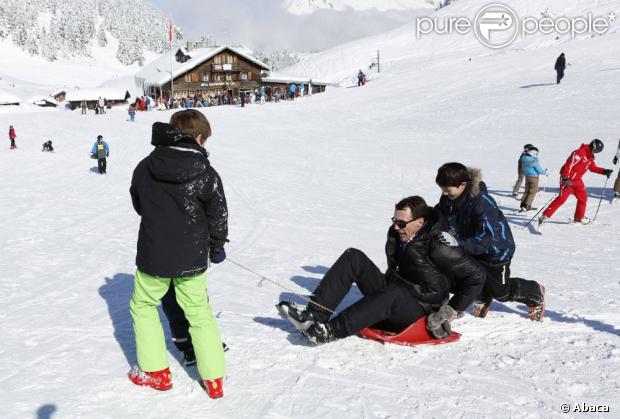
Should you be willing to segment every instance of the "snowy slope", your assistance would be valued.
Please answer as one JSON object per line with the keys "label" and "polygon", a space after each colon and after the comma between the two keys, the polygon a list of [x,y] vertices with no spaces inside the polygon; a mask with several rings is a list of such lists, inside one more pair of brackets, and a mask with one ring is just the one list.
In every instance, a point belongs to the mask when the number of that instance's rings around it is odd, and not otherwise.
{"label": "snowy slope", "polygon": [[[417,39],[415,21],[392,31],[345,44],[313,55],[290,67],[281,70],[285,74],[305,74],[309,76],[337,81],[344,85],[350,85],[355,81],[358,69],[363,69],[371,80],[378,76],[376,67],[368,69],[380,49],[382,70],[386,70],[393,64],[403,59],[418,58],[417,66],[423,65],[441,55],[463,54],[469,57],[485,56],[493,52],[479,43],[473,34],[439,36],[427,35]],[[502,2],[509,6],[521,17],[541,17],[541,13],[548,10],[552,17],[570,17],[587,16],[590,11],[595,17],[606,16],[611,12],[620,13],[620,2],[616,0],[601,0],[594,3],[589,0],[548,0],[542,4],[536,0],[509,0]],[[482,7],[490,3],[486,0],[456,1],[448,7],[435,11],[429,11],[421,15],[436,19],[444,28],[446,18],[465,17],[473,19]],[[561,46],[571,41],[569,34],[554,36],[533,34],[523,39],[519,38],[510,46],[497,52],[501,54],[513,51]],[[620,18],[610,23],[610,33],[617,33],[620,29]],[[591,35],[579,35],[577,39],[585,39]]]}
{"label": "snowy slope", "polygon": [[286,0],[286,8],[289,13],[300,15],[310,14],[320,10],[328,10],[341,11],[349,9],[361,11],[365,10],[374,9],[379,11],[421,9],[432,9],[434,5],[434,0],[340,0]]}
{"label": "snowy slope", "polygon": [[[138,113],[136,125],[127,123],[125,109],[116,109],[100,117],[50,109],[27,114],[13,110],[0,113],[0,129],[6,131],[0,151],[0,247],[0,294],[4,303],[0,316],[4,344],[0,346],[0,404],[6,417],[97,418],[389,418],[559,418],[584,416],[559,412],[561,403],[609,404],[612,413],[587,417],[617,417],[620,386],[620,270],[619,263],[620,207],[603,200],[596,225],[568,226],[575,202],[571,197],[539,237],[523,227],[525,219],[508,215],[517,245],[512,274],[540,281],[547,287],[547,317],[542,324],[529,322],[523,304],[497,303],[484,321],[467,315],[453,325],[463,335],[459,343],[413,348],[386,346],[353,337],[320,347],[311,347],[279,316],[272,305],[291,294],[267,282],[258,288],[258,278],[226,262],[209,270],[209,294],[225,340],[229,345],[224,399],[210,401],[196,383],[196,370],[186,371],[179,363],[180,355],[169,345],[175,388],[163,393],[135,387],[124,376],[136,357],[128,305],[131,294],[139,217],[132,210],[128,190],[133,168],[149,151],[151,123],[169,119],[170,112]],[[541,163],[551,174],[534,204],[543,205],[557,192],[558,171],[571,150],[597,136],[608,146],[596,159],[601,166],[610,167],[619,135],[620,39],[618,34],[547,46],[481,54],[469,61],[468,51],[400,58],[364,88],[337,89],[288,103],[205,109],[215,134],[208,144],[212,162],[223,178],[230,209],[229,257],[299,293],[308,293],[346,247],[363,249],[381,268],[385,268],[384,241],[394,202],[405,195],[418,194],[435,204],[440,194],[434,182],[437,166],[456,159],[481,168],[489,188],[507,215],[519,206],[508,194],[514,181],[516,160],[525,142],[539,146]],[[112,147],[106,177],[93,173],[94,162],[86,157],[93,140],[101,132]],[[593,216],[605,178],[591,174],[584,177],[590,193],[588,215]],[[555,85],[552,63],[562,49],[572,64],[562,85]],[[9,152],[6,132],[10,123],[16,127],[18,150]],[[53,139],[57,152],[50,154],[38,152],[44,139]]]}

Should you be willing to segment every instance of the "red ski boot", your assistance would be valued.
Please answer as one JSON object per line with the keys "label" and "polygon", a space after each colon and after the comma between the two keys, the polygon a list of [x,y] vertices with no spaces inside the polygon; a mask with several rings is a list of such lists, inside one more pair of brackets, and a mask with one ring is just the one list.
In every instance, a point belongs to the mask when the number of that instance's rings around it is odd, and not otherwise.
{"label": "red ski boot", "polygon": [[132,368],[128,374],[129,379],[136,385],[152,387],[153,388],[162,391],[168,390],[172,388],[171,375],[169,368],[166,368],[162,370],[153,372],[148,372],[142,371],[137,365]]}
{"label": "red ski boot", "polygon": [[223,389],[222,384],[223,378],[219,378],[212,380],[203,380],[204,387],[208,395],[211,399],[215,399],[223,397]]}

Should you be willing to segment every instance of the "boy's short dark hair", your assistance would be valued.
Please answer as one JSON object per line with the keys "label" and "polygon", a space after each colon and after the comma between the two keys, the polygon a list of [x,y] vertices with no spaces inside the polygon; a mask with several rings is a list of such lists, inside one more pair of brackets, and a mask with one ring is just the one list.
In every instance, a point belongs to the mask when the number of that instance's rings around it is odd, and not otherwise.
{"label": "boy's short dark hair", "polygon": [[174,113],[171,117],[170,124],[176,128],[191,135],[195,138],[202,134],[203,141],[206,141],[212,134],[211,128],[208,119],[200,112],[193,109],[188,109]]}
{"label": "boy's short dark hair", "polygon": [[401,199],[402,200],[395,204],[395,210],[404,210],[408,208],[410,209],[413,219],[423,218],[427,221],[432,215],[433,209],[427,205],[425,201],[422,197],[418,196],[412,196]]}
{"label": "boy's short dark hair", "polygon": [[437,173],[436,180],[437,185],[441,187],[458,187],[464,182],[471,182],[471,177],[466,166],[457,162],[449,162],[451,163],[446,163],[439,168]]}

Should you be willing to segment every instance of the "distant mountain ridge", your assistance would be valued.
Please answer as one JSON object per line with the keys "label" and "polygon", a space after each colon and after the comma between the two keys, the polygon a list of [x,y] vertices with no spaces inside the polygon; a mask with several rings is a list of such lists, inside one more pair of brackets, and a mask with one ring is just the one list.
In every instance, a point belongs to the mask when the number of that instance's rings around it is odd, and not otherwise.
{"label": "distant mountain ridge", "polygon": [[300,15],[311,14],[320,10],[326,10],[343,11],[349,9],[360,11],[375,9],[379,11],[420,9],[437,8],[447,0],[287,0],[286,8],[289,13]]}
{"label": "distant mountain ridge", "polygon": [[[1,0],[0,5],[0,40],[10,38],[18,47],[32,55],[39,55],[52,62],[62,57],[91,57],[91,48],[95,43],[103,48],[108,44],[110,36],[118,39],[116,58],[125,65],[144,62],[144,50],[160,54],[169,49],[167,36],[169,19],[156,7],[141,0]],[[175,39],[181,38],[180,32],[175,29]]]}

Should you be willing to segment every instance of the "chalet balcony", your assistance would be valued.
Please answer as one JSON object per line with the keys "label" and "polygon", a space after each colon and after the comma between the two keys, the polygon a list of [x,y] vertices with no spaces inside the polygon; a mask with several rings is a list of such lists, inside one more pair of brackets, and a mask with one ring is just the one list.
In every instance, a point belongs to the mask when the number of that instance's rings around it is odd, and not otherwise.
{"label": "chalet balcony", "polygon": [[240,72],[242,67],[238,66],[234,66],[231,64],[211,64],[211,72]]}

